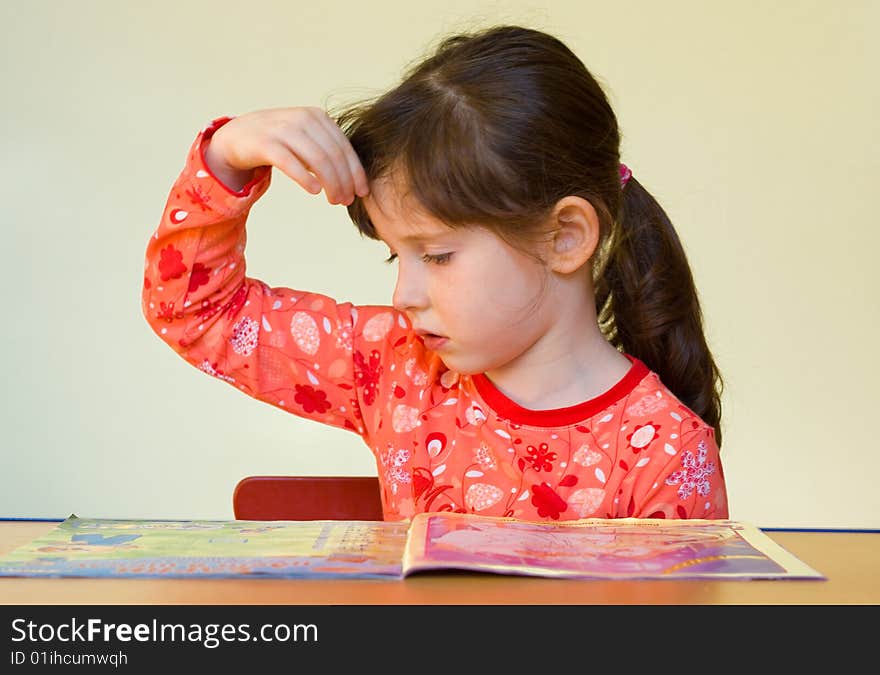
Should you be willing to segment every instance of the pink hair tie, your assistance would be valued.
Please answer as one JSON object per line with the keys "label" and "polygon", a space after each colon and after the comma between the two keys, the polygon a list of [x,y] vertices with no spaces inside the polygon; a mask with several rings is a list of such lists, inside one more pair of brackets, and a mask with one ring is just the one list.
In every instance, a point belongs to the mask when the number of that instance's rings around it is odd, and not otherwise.
{"label": "pink hair tie", "polygon": [[620,162],[619,169],[620,181],[622,190],[625,187],[632,175],[631,170],[624,164]]}

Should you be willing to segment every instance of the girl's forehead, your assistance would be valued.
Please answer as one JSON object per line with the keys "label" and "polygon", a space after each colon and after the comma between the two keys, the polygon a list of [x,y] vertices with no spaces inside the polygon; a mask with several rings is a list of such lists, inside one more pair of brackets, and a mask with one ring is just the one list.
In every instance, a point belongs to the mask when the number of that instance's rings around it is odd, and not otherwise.
{"label": "girl's forehead", "polygon": [[406,188],[401,186],[400,182],[393,182],[388,179],[380,179],[373,182],[368,195],[361,199],[378,236],[387,241],[389,237],[394,240],[421,240],[437,238],[451,234],[454,230],[426,212]]}

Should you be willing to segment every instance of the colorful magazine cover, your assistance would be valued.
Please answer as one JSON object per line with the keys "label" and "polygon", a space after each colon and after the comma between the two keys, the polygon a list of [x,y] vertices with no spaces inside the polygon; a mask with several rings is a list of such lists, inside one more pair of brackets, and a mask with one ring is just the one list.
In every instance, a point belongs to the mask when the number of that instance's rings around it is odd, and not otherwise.
{"label": "colorful magazine cover", "polygon": [[221,521],[121,520],[82,518],[72,515],[55,529],[0,559],[0,576],[76,577],[209,578],[250,577],[254,578],[349,577],[379,578],[398,577],[401,573],[401,556],[407,536],[407,523],[374,521]]}
{"label": "colorful magazine cover", "polygon": [[758,528],[742,522],[713,520],[591,519],[553,523],[539,523],[470,514],[435,513],[418,515],[411,521],[219,521],[119,520],[70,517],[53,530],[0,559],[0,577],[299,578],[328,577],[401,579],[415,573],[450,570],[579,579],[821,579],[825,578],[777,544]]}
{"label": "colorful magazine cover", "polygon": [[526,522],[510,518],[475,518],[466,514],[426,514],[412,522],[404,564],[405,574],[432,569],[455,568],[488,572],[556,577],[608,579],[746,579],[777,578],[824,579],[823,575],[809,567],[777,544],[757,527],[744,523],[725,520],[589,519],[551,523]]}

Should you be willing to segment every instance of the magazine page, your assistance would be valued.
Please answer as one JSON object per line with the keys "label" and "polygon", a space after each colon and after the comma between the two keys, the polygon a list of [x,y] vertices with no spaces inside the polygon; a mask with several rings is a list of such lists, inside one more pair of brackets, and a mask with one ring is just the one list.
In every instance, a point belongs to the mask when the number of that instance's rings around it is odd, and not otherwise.
{"label": "magazine page", "polygon": [[448,569],[553,577],[609,579],[779,579],[783,578],[824,579],[822,574],[811,568],[774,542],[757,527],[745,523],[722,520],[590,519],[549,523],[526,522],[515,519],[451,513],[417,515],[411,525],[404,562],[404,575],[422,571]]}
{"label": "magazine page", "polygon": [[56,528],[0,559],[0,576],[37,577],[157,577],[164,578],[289,577],[400,577],[402,556],[408,523],[375,521],[217,521],[119,520],[79,518],[73,514]]}

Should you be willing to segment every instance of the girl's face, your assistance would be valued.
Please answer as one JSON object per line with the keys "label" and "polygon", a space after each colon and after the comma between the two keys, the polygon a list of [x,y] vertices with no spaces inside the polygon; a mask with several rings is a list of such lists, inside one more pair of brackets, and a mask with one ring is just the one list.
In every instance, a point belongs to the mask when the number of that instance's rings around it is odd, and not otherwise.
{"label": "girl's face", "polygon": [[415,331],[446,338],[439,342],[428,336],[425,345],[436,352],[450,369],[463,374],[481,373],[509,366],[532,348],[552,322],[549,299],[544,292],[546,272],[540,263],[511,247],[493,233],[483,227],[465,227],[453,229],[413,208],[404,206],[389,181],[375,181],[364,203],[379,238],[386,244],[399,269],[393,296],[393,307],[406,314]]}

